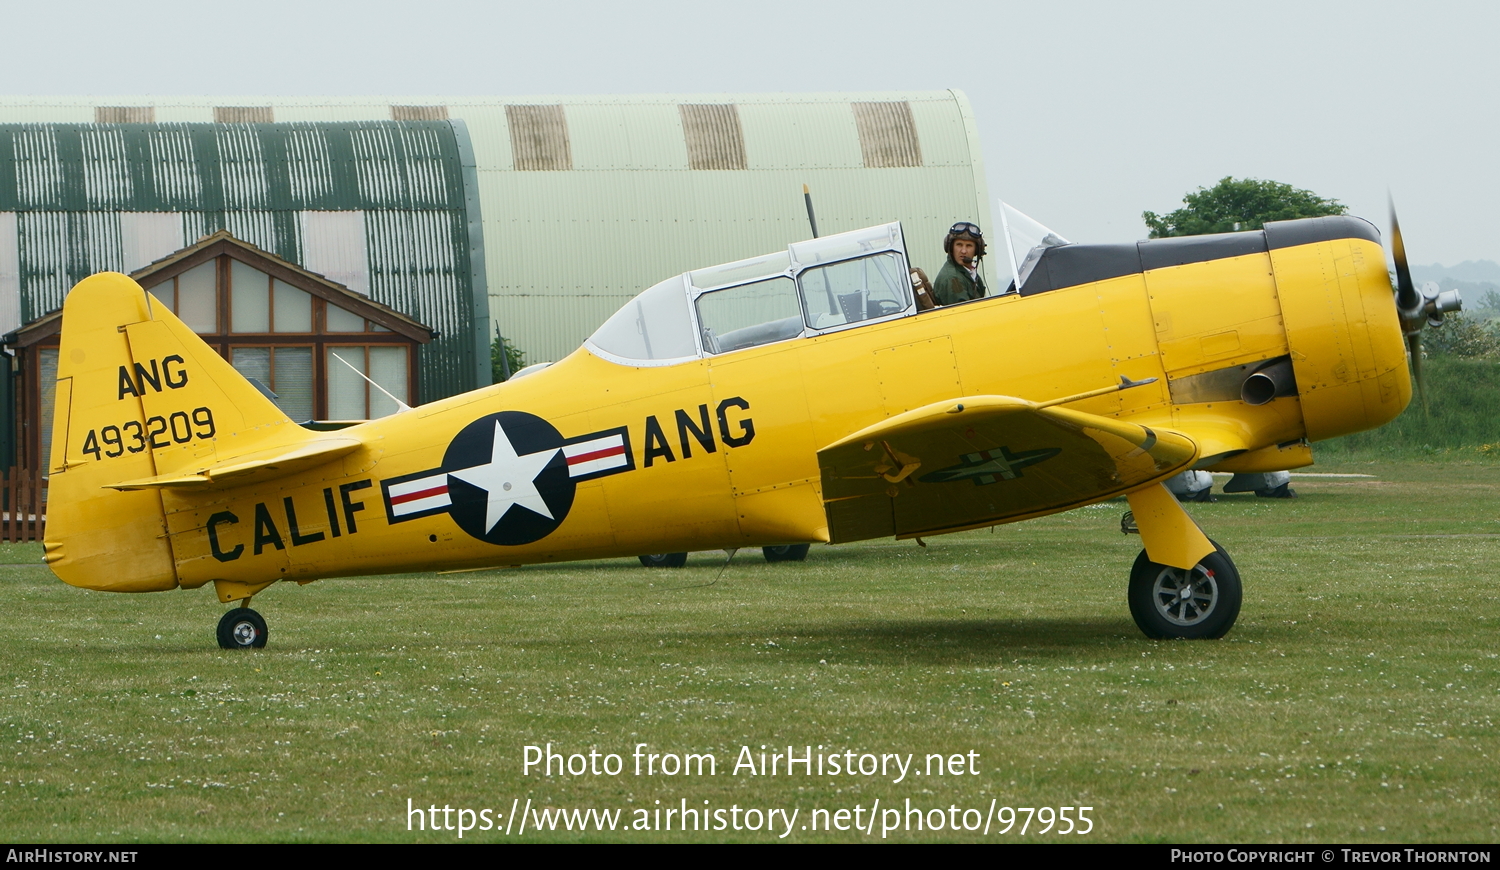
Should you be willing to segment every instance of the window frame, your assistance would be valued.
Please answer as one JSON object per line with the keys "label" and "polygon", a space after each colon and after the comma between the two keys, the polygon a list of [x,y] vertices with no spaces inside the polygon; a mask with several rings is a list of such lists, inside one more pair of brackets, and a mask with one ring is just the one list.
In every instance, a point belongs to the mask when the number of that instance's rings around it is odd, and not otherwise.
{"label": "window frame", "polygon": [[[811,325],[801,275],[805,271],[889,252],[897,256],[902,276],[909,273],[911,267],[900,222],[893,222],[846,233],[794,243],[780,251],[685,272],[676,277],[681,282],[687,306],[694,351],[694,356],[654,359],[625,357],[595,342],[598,332],[644,294],[673,280],[669,278],[651,285],[622,303],[584,342],[584,348],[600,358],[619,365],[640,368],[672,366],[778,344],[800,338],[828,334],[913,316],[917,313],[916,299],[909,282],[897,280],[897,294],[905,303],[903,308],[879,317],[815,328]],[[782,339],[722,352],[711,351],[704,343],[704,323],[699,314],[698,301],[704,295],[782,277],[792,279],[803,328],[796,334]],[[733,267],[750,269],[759,261],[766,261],[768,266],[781,265],[772,261],[783,258],[787,264],[784,268],[770,268],[709,286],[695,284],[695,275],[734,273]],[[798,260],[799,254],[814,254],[830,248],[837,250],[842,245],[845,251],[827,259],[804,263]]]}
{"label": "window frame", "polygon": [[803,308],[804,320],[812,334],[826,334],[870,324],[882,322],[915,313],[915,300],[910,281],[896,283],[896,291],[900,301],[905,301],[905,306],[889,314],[817,328],[811,325],[812,318],[808,303],[808,292],[802,286],[803,275],[822,269],[831,268],[847,263],[873,259],[882,255],[894,253],[898,255],[897,276],[909,275],[909,264],[902,252],[887,249],[805,266],[798,273],[798,296]]}
{"label": "window frame", "polygon": [[[808,323],[799,285],[791,275],[783,273],[769,275],[699,291],[690,298],[690,312],[696,327],[694,334],[696,344],[702,356],[721,356],[743,350],[772,345],[802,337],[808,334]],[[731,292],[737,289],[783,279],[790,280],[793,300],[793,304],[797,307],[797,316],[801,321],[802,328],[796,334],[772,341],[739,347],[726,351],[710,350],[705,343],[704,335],[708,327],[704,324],[700,315],[699,303],[704,297],[719,293]],[[761,325],[777,321],[767,321]]]}
{"label": "window frame", "polygon": [[[718,357],[818,335],[825,335],[916,315],[916,300],[909,281],[897,283],[897,291],[906,304],[898,311],[879,317],[816,328],[810,324],[806,296],[801,277],[804,272],[887,253],[897,254],[901,271],[897,275],[909,274],[910,262],[904,242],[904,236],[899,222],[879,226],[886,230],[885,243],[829,259],[806,263],[799,262],[797,253],[837,237],[826,237],[789,245],[790,265],[786,270],[708,287],[699,287],[692,283],[690,272],[685,275],[690,311],[699,358]],[[787,277],[793,280],[804,328],[796,335],[770,342],[718,353],[710,351],[703,343],[704,325],[699,317],[698,299],[706,294],[762,282],[779,277]]]}
{"label": "window frame", "polygon": [[[308,348],[313,357],[311,376],[313,384],[313,409],[312,420],[319,420],[319,369],[316,357],[318,350],[318,343],[310,341],[299,341],[295,339],[305,337],[294,335],[294,340],[277,342],[242,342],[231,339],[221,348],[214,348],[234,367],[234,350],[241,348],[251,349],[270,348],[269,359],[271,382],[263,385],[274,393],[279,393],[276,384],[276,350],[284,348]],[[293,418],[294,422],[302,423],[308,421],[301,421]]]}

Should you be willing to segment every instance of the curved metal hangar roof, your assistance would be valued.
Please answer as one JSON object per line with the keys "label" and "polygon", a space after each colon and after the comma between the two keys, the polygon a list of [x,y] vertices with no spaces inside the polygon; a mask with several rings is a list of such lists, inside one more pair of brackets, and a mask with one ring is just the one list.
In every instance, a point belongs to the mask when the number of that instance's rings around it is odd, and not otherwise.
{"label": "curved metal hangar roof", "polygon": [[[534,360],[558,359],[577,346],[618,307],[653,283],[707,263],[733,261],[809,237],[801,185],[811,185],[821,234],[901,220],[916,264],[933,271],[942,264],[941,235],[955,219],[976,219],[988,226],[991,213],[972,112],[961,91],[821,94],[419,98],[80,97],[0,98],[0,125],[263,125],[267,126],[454,123],[459,153],[469,148],[475,177],[468,250],[479,264],[468,288],[454,284],[451,294],[482,287],[493,321]],[[421,184],[420,169],[376,156],[350,176],[366,202],[381,189]],[[5,212],[24,208],[0,202],[0,296],[19,293],[15,255],[6,255]],[[291,150],[259,157],[267,183],[294,176],[299,158]],[[287,224],[268,224],[268,247],[316,271],[288,241]],[[83,184],[85,211],[108,212],[120,207]],[[314,201],[302,211],[364,211],[360,206]],[[0,187],[17,170],[0,165]],[[224,219],[225,225],[252,223],[242,215]],[[461,297],[441,304],[462,309]],[[252,210],[225,205],[226,214]],[[375,265],[365,279],[375,288]]]}

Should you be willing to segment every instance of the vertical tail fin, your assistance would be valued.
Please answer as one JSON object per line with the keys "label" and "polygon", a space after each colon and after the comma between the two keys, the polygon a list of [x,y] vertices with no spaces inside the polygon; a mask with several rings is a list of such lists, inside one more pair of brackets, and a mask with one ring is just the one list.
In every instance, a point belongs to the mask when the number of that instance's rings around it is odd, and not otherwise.
{"label": "vertical tail fin", "polygon": [[81,281],[68,295],[64,305],[52,439],[45,558],[52,570],[71,585],[114,591],[158,591],[179,585],[161,492],[156,487],[126,492],[108,488],[122,481],[148,479],[214,463],[217,451],[237,453],[311,435],[297,426],[176,317],[124,275],[106,272]]}

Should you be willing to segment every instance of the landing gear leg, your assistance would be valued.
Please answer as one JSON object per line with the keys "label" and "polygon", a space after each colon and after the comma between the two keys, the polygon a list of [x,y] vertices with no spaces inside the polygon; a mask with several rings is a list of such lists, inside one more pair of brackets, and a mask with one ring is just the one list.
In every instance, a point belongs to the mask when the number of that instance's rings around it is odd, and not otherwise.
{"label": "landing gear leg", "polygon": [[[253,649],[264,648],[267,641],[267,628],[265,620],[259,613],[247,607],[238,607],[226,613],[219,623],[217,630],[217,638],[221,649]],[[248,598],[241,602],[248,603]]]}
{"label": "landing gear leg", "polygon": [[1216,639],[1227,633],[1236,621],[1242,601],[1242,589],[1238,571],[1224,549],[1207,538],[1165,487],[1159,484],[1128,495],[1133,522],[1145,544],[1132,569],[1127,600],[1136,625],[1150,638]]}

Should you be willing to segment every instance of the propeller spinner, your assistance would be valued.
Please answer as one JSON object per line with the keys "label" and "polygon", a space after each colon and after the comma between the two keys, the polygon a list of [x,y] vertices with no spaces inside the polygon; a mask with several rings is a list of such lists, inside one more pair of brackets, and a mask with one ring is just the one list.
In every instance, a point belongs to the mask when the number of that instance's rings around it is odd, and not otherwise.
{"label": "propeller spinner", "polygon": [[1441,326],[1445,313],[1461,311],[1462,301],[1459,291],[1441,291],[1435,283],[1427,281],[1419,291],[1412,280],[1394,204],[1391,199],[1390,210],[1392,233],[1392,252],[1396,273],[1395,302],[1407,345],[1414,378],[1425,412],[1427,408],[1421,362],[1422,358],[1421,331],[1424,325]]}

